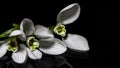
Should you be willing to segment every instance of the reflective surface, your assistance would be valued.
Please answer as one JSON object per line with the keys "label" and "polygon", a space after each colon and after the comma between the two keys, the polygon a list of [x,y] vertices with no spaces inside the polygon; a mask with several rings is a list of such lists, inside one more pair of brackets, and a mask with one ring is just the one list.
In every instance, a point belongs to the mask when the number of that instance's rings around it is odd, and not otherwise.
{"label": "reflective surface", "polygon": [[[0,61],[0,68],[73,68],[77,67],[72,65],[77,64],[75,65],[80,64],[80,61],[82,63],[84,59],[84,61],[89,60],[88,57],[89,57],[87,53],[83,52],[78,52],[70,50],[67,51],[67,52],[61,55],[54,56],[43,54],[43,55],[42,59],[38,60],[32,60],[28,58],[26,63],[22,64],[18,64],[13,61],[12,60],[12,59],[7,57],[7,55],[1,58]],[[79,63],[76,63],[77,62]]]}

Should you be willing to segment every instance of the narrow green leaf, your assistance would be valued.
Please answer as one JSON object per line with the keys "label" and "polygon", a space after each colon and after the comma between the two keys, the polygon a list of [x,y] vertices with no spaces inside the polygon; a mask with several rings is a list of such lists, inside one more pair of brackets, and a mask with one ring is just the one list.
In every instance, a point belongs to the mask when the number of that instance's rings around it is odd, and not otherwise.
{"label": "narrow green leaf", "polygon": [[10,37],[9,36],[9,34],[14,30],[19,29],[19,25],[17,24],[13,24],[13,28],[10,29],[0,34],[0,38]]}
{"label": "narrow green leaf", "polygon": [[13,23],[13,27],[19,29],[20,27],[21,26],[15,23]]}

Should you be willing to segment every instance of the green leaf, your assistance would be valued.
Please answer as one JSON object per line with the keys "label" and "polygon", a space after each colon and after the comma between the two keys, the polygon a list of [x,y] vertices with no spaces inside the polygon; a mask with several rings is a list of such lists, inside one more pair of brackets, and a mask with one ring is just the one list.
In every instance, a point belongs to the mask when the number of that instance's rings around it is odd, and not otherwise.
{"label": "green leaf", "polygon": [[13,27],[20,29],[18,28],[21,26],[15,23],[13,23]]}
{"label": "green leaf", "polygon": [[13,31],[19,29],[20,26],[19,25],[14,23],[13,26],[14,27],[0,34],[0,38],[2,38],[9,37],[9,34]]}

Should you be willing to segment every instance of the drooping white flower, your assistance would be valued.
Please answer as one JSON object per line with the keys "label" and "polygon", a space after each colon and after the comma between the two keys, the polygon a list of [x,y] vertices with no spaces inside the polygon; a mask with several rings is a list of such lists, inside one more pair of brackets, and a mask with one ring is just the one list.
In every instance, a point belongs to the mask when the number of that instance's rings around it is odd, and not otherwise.
{"label": "drooping white flower", "polygon": [[[41,51],[44,53],[52,55],[58,55],[64,53],[67,49],[64,43],[58,39],[56,37],[55,39],[53,35],[49,30],[49,29],[44,26],[40,25],[36,25],[35,28],[33,23],[30,19],[24,18],[26,19],[23,19],[20,25],[20,30],[16,30],[11,33],[10,36],[10,37],[15,36],[19,34],[18,38],[22,40],[23,41],[25,41],[25,44],[20,45],[23,46],[27,46],[25,47],[24,47],[26,51],[29,58],[34,59],[41,59],[42,55]],[[18,53],[14,53],[13,55],[12,53],[12,57],[15,62],[19,63],[19,60],[24,56],[21,56],[21,58],[19,58],[20,56],[19,57]],[[20,54],[22,54],[21,52]],[[24,52],[23,54],[25,54]]]}
{"label": "drooping white flower", "polygon": [[[53,31],[57,34],[63,37],[65,37],[66,36],[66,32],[65,25],[72,23],[79,17],[80,13],[80,7],[78,3],[74,3],[70,5],[69,5],[60,11],[58,15],[57,16],[57,24],[54,29]],[[65,43],[67,47],[74,50],[87,51],[89,50],[89,48],[88,44],[87,39],[80,35],[74,34],[68,34],[67,33],[67,38],[62,38],[62,39]]]}
{"label": "drooping white flower", "polygon": [[[20,34],[19,33],[16,35],[15,36],[9,37],[9,42],[6,42],[6,41],[0,41],[0,58],[3,57],[6,54],[7,51],[12,51],[13,53],[11,54],[16,55],[16,57],[15,56],[13,56],[14,59],[18,59],[17,61],[14,61],[19,63],[24,63],[26,60],[27,57],[26,55],[27,55],[25,47],[23,44],[20,44],[18,43],[17,38],[16,36],[19,36]],[[17,57],[17,58],[16,58]]]}

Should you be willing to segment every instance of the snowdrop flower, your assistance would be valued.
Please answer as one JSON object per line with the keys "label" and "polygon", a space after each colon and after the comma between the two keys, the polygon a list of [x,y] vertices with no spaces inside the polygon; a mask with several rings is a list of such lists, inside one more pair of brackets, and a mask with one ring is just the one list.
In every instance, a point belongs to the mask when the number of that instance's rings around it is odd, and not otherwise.
{"label": "snowdrop flower", "polygon": [[64,37],[66,36],[66,32],[65,25],[72,23],[79,17],[80,13],[80,7],[78,3],[74,3],[70,5],[69,5],[60,11],[57,17],[57,24],[53,30],[54,32],[55,33],[61,36],[62,36],[62,37],[62,39],[65,43],[67,47],[74,50],[87,51],[89,50],[88,42],[87,41],[84,37],[76,34],[67,34],[67,38],[65,38],[67,39],[63,38]]}
{"label": "snowdrop flower", "polygon": [[67,49],[64,43],[58,39],[56,37],[55,39],[53,35],[49,30],[49,29],[44,26],[40,25],[36,25],[34,28],[34,25],[32,21],[32,20],[26,18],[24,19],[23,19],[20,25],[20,30],[15,30],[10,34],[11,38],[13,36],[19,35],[18,38],[23,41],[25,41],[25,43],[24,43],[20,46],[24,47],[25,50],[20,52],[13,53],[12,56],[13,60],[18,63],[22,63],[25,62],[27,56],[32,59],[41,59],[42,55],[42,53],[41,52],[52,55],[58,55],[64,53]]}
{"label": "snowdrop flower", "polygon": [[[20,63],[24,62],[26,58],[25,55],[28,55],[27,54],[25,48],[26,47],[22,44],[19,44],[17,37],[18,36],[19,36],[19,34],[15,36],[12,36],[12,38],[9,34],[9,41],[8,42],[4,41],[0,41],[0,58],[4,56],[5,55],[7,51],[12,51],[13,52],[12,55],[12,57],[15,53],[17,57],[18,54],[20,56],[18,57],[22,59],[23,60],[18,59],[19,60],[14,62],[19,62]],[[22,56],[23,56],[25,57],[19,57]],[[17,58],[14,58],[12,59],[16,59]],[[23,55],[23,54],[24,54],[24,55]]]}

